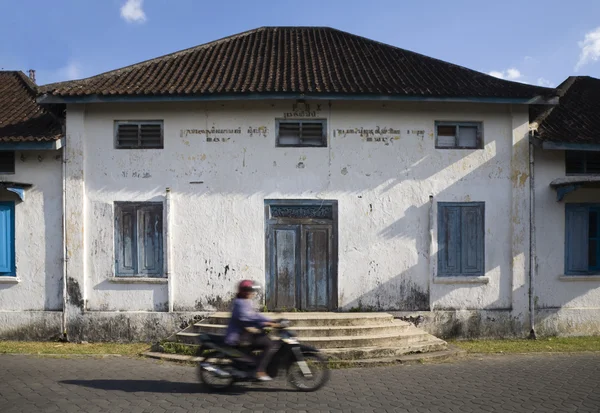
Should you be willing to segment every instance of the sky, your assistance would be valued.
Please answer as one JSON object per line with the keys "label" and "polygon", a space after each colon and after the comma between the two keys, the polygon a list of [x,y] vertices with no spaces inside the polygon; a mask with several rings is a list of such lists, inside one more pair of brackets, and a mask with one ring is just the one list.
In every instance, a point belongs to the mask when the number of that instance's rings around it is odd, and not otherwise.
{"label": "sky", "polygon": [[555,87],[571,75],[587,75],[600,78],[600,0],[426,0],[209,0],[0,0],[0,15],[4,16],[0,29],[0,70],[36,70],[37,84],[84,78],[262,26],[329,26],[510,80],[546,86]]}

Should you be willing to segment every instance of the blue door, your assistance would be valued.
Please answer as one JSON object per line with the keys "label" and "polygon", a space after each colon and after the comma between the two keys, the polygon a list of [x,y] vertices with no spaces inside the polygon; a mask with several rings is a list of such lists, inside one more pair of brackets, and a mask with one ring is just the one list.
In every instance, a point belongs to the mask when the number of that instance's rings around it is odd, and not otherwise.
{"label": "blue door", "polygon": [[15,276],[15,225],[14,202],[0,202],[0,275],[8,276]]}

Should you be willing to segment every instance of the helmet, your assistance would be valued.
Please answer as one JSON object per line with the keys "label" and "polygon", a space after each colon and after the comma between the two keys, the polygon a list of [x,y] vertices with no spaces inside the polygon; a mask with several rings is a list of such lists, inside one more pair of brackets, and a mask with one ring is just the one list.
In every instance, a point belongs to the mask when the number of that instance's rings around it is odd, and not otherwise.
{"label": "helmet", "polygon": [[255,292],[261,289],[258,285],[257,285],[251,280],[244,280],[239,283],[238,289],[238,293]]}

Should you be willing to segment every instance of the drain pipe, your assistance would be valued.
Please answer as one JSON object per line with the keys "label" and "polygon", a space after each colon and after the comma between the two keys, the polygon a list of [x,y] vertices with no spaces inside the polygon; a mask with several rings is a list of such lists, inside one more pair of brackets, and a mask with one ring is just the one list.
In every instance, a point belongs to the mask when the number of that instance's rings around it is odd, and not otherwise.
{"label": "drain pipe", "polygon": [[167,187],[165,192],[165,202],[166,206],[165,217],[165,250],[164,255],[166,259],[167,291],[168,291],[168,312],[172,313],[174,309],[174,289],[172,265],[172,244],[171,240],[172,226],[172,213],[171,209],[172,205],[171,192],[171,188]]}
{"label": "drain pipe", "polygon": [[62,162],[62,242],[63,258],[62,260],[63,266],[62,270],[63,274],[62,280],[63,296],[62,321],[61,319],[62,341],[68,341],[67,326],[67,303],[68,299],[67,294],[67,280],[68,270],[67,265],[68,257],[67,244],[66,217],[67,190],[66,186],[67,160],[67,139],[65,133],[61,156]]}
{"label": "drain pipe", "polygon": [[529,292],[530,322],[531,329],[529,336],[530,339],[536,339],[535,326],[535,283],[534,285],[536,269],[536,237],[535,214],[535,190],[534,167],[534,145],[530,140],[529,145],[529,165],[530,187],[530,244],[529,253],[530,257],[529,280]]}

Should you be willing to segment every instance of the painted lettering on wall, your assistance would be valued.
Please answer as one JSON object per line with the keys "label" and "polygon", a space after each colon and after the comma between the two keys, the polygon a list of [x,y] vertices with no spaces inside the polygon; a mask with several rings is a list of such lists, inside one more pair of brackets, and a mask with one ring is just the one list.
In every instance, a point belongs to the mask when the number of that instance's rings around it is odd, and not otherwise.
{"label": "painted lettering on wall", "polygon": [[210,129],[180,129],[180,137],[186,137],[189,135],[206,135],[206,136],[222,134],[241,134],[241,127],[234,129],[220,129],[213,127]]}
{"label": "painted lettering on wall", "polygon": [[321,111],[321,104],[318,104],[311,108],[310,104],[304,103],[296,103],[292,105],[292,111],[284,112],[283,115],[284,119],[293,118],[311,118],[319,116]]}
{"label": "painted lettering on wall", "polygon": [[249,126],[247,131],[248,135],[252,137],[256,134],[257,135],[265,137],[268,135],[269,131],[268,127],[264,126],[255,127]]}

